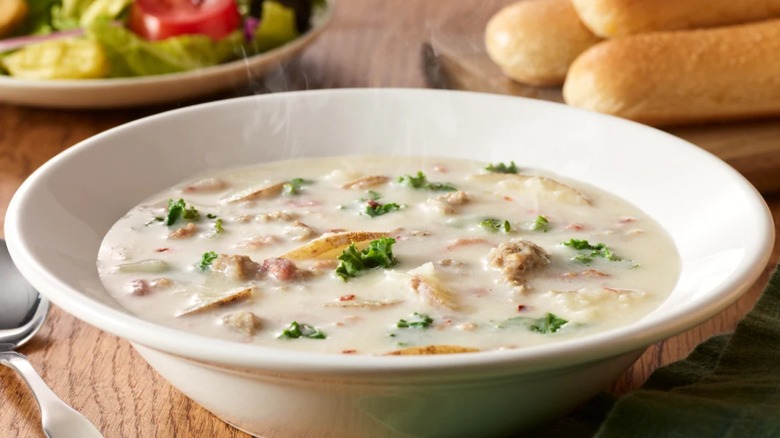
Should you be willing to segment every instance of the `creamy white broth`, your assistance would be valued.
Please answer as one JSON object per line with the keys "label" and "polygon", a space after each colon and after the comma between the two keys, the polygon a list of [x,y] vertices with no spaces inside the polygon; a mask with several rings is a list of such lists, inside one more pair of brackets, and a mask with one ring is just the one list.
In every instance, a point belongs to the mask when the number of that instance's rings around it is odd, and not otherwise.
{"label": "creamy white broth", "polygon": [[[627,202],[593,187],[545,172],[519,167],[519,174],[492,173],[484,169],[489,163],[443,158],[371,156],[310,159],[270,163],[198,176],[146,200],[122,218],[107,232],[96,263],[105,288],[127,309],[145,319],[195,333],[274,347],[333,353],[381,354],[416,346],[449,345],[483,350],[517,348],[589,335],[636,321],[659,305],[673,288],[679,273],[679,258],[670,238],[655,221]],[[396,241],[391,247],[397,265],[371,269],[345,281],[335,273],[342,247],[319,259],[281,260],[277,258],[314,240],[352,231],[385,233]],[[397,181],[404,175],[416,176],[419,170],[433,183],[450,183],[457,191],[416,189]],[[172,225],[166,225],[169,200],[182,200],[200,214],[197,220],[180,218]],[[294,321],[320,331],[324,339],[279,337]],[[230,291],[241,291],[233,301],[185,313]],[[562,244],[575,239],[606,245],[599,250],[578,250]],[[378,208],[394,202],[401,208],[373,218],[364,212],[369,204]],[[531,254],[517,270],[510,265],[522,248]],[[280,184],[297,178],[305,180],[293,194]],[[203,254],[212,252],[220,257],[200,269]],[[540,215],[547,219],[547,231],[532,229]],[[479,225],[487,218],[495,219],[495,227]],[[398,328],[400,319],[412,325]],[[551,330],[541,321],[552,319]],[[243,267],[244,279],[234,276]],[[252,192],[255,200],[241,200]]]}

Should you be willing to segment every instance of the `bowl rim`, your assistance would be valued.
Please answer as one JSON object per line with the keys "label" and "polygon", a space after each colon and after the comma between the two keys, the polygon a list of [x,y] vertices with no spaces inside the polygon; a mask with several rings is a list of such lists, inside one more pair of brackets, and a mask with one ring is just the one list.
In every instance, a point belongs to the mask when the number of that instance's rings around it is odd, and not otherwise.
{"label": "bowl rim", "polygon": [[[372,89],[355,88],[289,92],[244,97],[200,104],[164,112],[121,125],[93,136],[65,150],[44,164],[25,180],[12,198],[6,215],[5,234],[11,256],[24,276],[40,291],[62,309],[93,326],[134,343],[177,356],[200,362],[247,369],[293,374],[337,375],[346,373],[352,376],[402,374],[437,374],[440,378],[477,369],[502,374],[550,370],[603,359],[635,351],[694,327],[723,310],[750,288],[763,272],[769,260],[774,243],[774,225],[769,208],[757,190],[740,174],[720,159],[690,143],[662,131],[619,118],[578,109],[555,103],[522,98],[460,91],[394,88]],[[761,243],[752,253],[746,255],[732,275],[710,293],[706,302],[694,301],[698,306],[687,305],[666,313],[652,324],[644,320],[605,332],[577,339],[519,349],[462,354],[394,357],[307,352],[244,344],[186,332],[147,321],[131,314],[111,308],[85,296],[75,288],[64,283],[36,261],[31,246],[21,229],[20,211],[23,205],[48,172],[65,165],[75,156],[96,147],[116,133],[135,129],[140,125],[163,122],[167,119],[238,105],[245,101],[286,99],[298,95],[358,95],[362,93],[419,95],[425,94],[487,96],[492,99],[519,99],[528,105],[553,106],[576,117],[589,117],[610,124],[632,124],[634,129],[651,131],[682,148],[686,148],[723,172],[748,195],[752,195],[751,204],[759,216]]]}

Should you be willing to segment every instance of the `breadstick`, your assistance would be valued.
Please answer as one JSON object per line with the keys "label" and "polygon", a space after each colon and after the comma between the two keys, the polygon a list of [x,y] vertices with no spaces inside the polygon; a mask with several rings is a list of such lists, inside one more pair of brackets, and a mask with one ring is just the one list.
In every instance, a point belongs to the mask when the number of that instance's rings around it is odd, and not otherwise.
{"label": "breadstick", "polygon": [[586,51],[572,64],[563,89],[565,101],[574,106],[619,116],[653,125],[670,125],[780,115],[780,19],[749,24],[710,29],[642,34],[603,42]]}
{"label": "breadstick", "polygon": [[744,23],[780,17],[780,0],[571,0],[581,19],[596,35],[607,38],[658,31],[712,27]]}
{"label": "breadstick", "polygon": [[527,0],[507,6],[496,14],[489,22],[486,28],[485,41],[488,54],[507,76],[520,82],[533,85],[559,85],[563,83],[569,66],[574,59],[586,49],[600,41],[580,21],[569,0]]}
{"label": "breadstick", "polygon": [[4,36],[11,33],[25,18],[29,10],[27,3],[23,0],[0,0],[0,37]]}

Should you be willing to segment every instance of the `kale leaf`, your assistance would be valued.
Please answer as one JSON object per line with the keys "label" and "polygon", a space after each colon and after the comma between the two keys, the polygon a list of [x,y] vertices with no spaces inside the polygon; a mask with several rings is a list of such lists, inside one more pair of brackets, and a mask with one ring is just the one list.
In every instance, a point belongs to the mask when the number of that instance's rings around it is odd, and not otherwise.
{"label": "kale leaf", "polygon": [[509,166],[502,162],[494,164],[490,164],[484,168],[486,170],[495,173],[505,173],[518,174],[518,168],[513,160],[511,161]]}
{"label": "kale leaf", "polygon": [[449,183],[436,183],[428,181],[427,176],[422,171],[418,171],[416,176],[406,175],[398,178],[397,182],[403,185],[411,187],[415,189],[425,189],[435,191],[457,191],[456,187]]}
{"label": "kale leaf", "polygon": [[293,321],[278,337],[280,339],[297,339],[302,337],[312,339],[326,339],[327,335],[320,330],[306,323],[298,323],[297,321]]}
{"label": "kale leaf", "polygon": [[182,199],[175,201],[171,198],[168,202],[168,209],[166,221],[166,225],[170,226],[176,223],[180,218],[187,220],[197,221],[200,216],[199,211],[192,206],[187,208],[184,200]]}
{"label": "kale leaf", "polygon": [[572,260],[573,260],[586,265],[592,262],[594,257],[600,257],[612,261],[621,261],[622,259],[613,253],[611,249],[607,247],[604,243],[590,244],[587,240],[575,239],[569,239],[571,240],[561,243],[565,246],[567,246],[581,252],[573,257]]}
{"label": "kale leaf", "polygon": [[394,238],[384,237],[369,242],[368,247],[359,252],[353,242],[338,258],[340,262],[334,273],[346,281],[350,278],[357,277],[361,272],[381,267],[386,269],[398,263],[392,252],[392,245],[396,242]]}

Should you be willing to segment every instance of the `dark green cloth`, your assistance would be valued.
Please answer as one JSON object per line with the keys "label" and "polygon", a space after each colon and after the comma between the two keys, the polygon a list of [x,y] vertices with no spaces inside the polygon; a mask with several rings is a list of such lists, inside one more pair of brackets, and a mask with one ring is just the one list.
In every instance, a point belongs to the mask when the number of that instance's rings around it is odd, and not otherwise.
{"label": "dark green cloth", "polygon": [[766,289],[752,311],[739,323],[734,333],[716,336],[699,345],[686,359],[656,370],[642,388],[617,399],[608,394],[601,394],[564,419],[529,432],[526,436],[555,437],[588,437],[607,438],[620,437],[772,438],[780,437],[780,269],[776,268]]}

